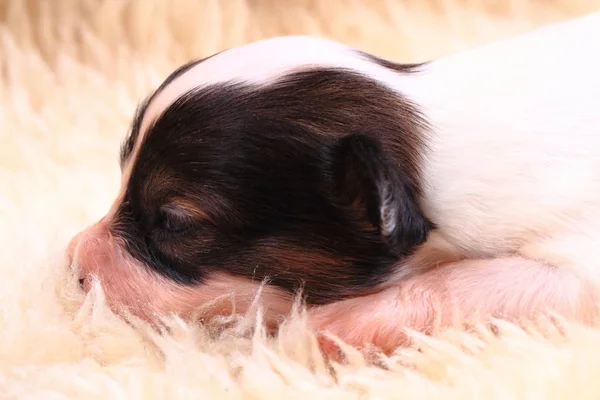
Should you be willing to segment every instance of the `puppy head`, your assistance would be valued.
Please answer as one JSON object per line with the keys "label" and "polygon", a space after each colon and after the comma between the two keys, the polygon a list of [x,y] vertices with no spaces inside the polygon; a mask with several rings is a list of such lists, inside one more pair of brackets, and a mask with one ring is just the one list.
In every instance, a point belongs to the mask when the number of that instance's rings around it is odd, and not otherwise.
{"label": "puppy head", "polygon": [[[74,265],[81,269],[85,287],[89,287],[89,275],[98,277],[111,304],[127,306],[140,316],[168,312],[185,313],[232,290],[240,311],[247,307],[262,280],[269,284],[262,297],[269,310],[285,313],[291,297],[300,287],[308,304],[323,304],[370,291],[385,280],[393,265],[426,239],[429,224],[418,208],[418,166],[422,150],[421,123],[415,110],[403,97],[363,71],[390,68],[374,58],[322,40],[289,38],[261,42],[228,51],[178,69],[139,108],[121,153],[122,189],[105,217],[72,240],[69,250]],[[294,44],[303,46],[292,53],[284,48]]]}

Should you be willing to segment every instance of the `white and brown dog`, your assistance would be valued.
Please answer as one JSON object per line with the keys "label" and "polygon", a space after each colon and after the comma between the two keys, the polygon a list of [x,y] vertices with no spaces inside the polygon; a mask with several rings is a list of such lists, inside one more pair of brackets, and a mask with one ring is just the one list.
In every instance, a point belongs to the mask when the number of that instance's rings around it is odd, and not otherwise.
{"label": "white and brown dog", "polygon": [[[246,309],[263,280],[268,282],[262,297],[272,322],[286,313],[300,287],[316,328],[330,330],[356,346],[371,342],[389,351],[402,342],[404,327],[428,332],[436,321],[448,325],[457,314],[465,318],[480,312],[517,321],[550,311],[588,324],[595,320],[600,281],[600,17],[599,13],[416,66],[399,65],[332,41],[308,37],[280,37],[233,48],[177,69],[139,108],[121,154],[122,188],[106,216],[73,239],[68,250],[72,264],[81,271],[83,288],[90,289],[90,276],[99,278],[111,306],[126,307],[145,319],[159,313],[186,313],[233,290],[238,311]],[[228,312],[232,305],[225,301],[217,312]]]}

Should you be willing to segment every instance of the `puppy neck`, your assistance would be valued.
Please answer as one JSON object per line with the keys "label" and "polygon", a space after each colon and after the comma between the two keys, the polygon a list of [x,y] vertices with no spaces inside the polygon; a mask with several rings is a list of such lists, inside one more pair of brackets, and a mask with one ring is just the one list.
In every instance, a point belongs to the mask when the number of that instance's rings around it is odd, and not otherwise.
{"label": "puppy neck", "polygon": [[[426,216],[439,228],[434,236],[440,236],[468,257],[483,257],[516,250],[524,237],[533,237],[538,233],[562,229],[561,224],[586,210],[581,199],[588,199],[600,177],[591,172],[600,169],[600,161],[595,153],[600,143],[597,135],[591,133],[600,126],[600,115],[597,111],[597,94],[600,90],[600,60],[597,39],[600,35],[600,12],[586,17],[538,29],[530,33],[502,40],[429,63],[418,73],[387,82],[416,105],[429,125],[422,169],[422,207]],[[564,217],[553,220],[547,217],[558,213]]]}

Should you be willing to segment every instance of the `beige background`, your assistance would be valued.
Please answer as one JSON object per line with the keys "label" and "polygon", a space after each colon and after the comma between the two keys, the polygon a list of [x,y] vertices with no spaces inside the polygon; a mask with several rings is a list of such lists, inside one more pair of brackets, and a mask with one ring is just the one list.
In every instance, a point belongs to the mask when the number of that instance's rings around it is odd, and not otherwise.
{"label": "beige background", "polygon": [[84,300],[65,273],[62,250],[70,235],[103,214],[119,186],[117,154],[137,100],[151,90],[179,63],[256,39],[283,34],[317,34],[337,39],[396,61],[421,61],[600,9],[600,0],[320,0],[189,1],[185,0],[0,0],[0,398],[111,398],[190,398],[357,399],[362,395],[417,399],[460,398],[600,398],[600,353],[600,331],[570,327],[567,340],[542,340],[505,325],[500,339],[450,332],[435,341],[424,338],[420,352],[408,349],[390,359],[388,371],[365,366],[359,356],[336,371],[337,381],[320,363],[311,339],[299,320],[287,328],[278,342],[268,341],[259,335],[249,338],[245,319],[218,334],[206,329],[174,324],[171,336],[157,338],[143,329],[131,328],[104,309],[101,297]]}

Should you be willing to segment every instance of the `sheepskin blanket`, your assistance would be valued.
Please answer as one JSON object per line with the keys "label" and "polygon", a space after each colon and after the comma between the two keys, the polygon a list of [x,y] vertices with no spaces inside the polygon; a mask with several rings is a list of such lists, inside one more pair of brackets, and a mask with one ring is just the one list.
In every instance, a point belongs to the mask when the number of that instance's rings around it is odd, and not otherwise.
{"label": "sheepskin blanket", "polygon": [[0,399],[354,399],[371,398],[450,399],[480,398],[491,399],[600,399],[600,330],[568,325],[562,335],[540,335],[498,321],[498,335],[483,331],[447,331],[433,337],[418,337],[415,344],[373,364],[349,348],[347,363],[325,363],[300,314],[284,326],[278,338],[267,337],[256,323],[260,313],[222,318],[200,326],[172,318],[165,321],[169,329],[162,333],[119,319],[105,307],[101,290],[84,297],[65,267],[63,250],[70,236],[105,213],[119,187],[118,147],[125,134],[137,100],[159,84],[172,69],[185,61],[253,40],[282,34],[316,34],[338,39],[371,52],[400,61],[422,61],[494,39],[523,32],[546,23],[576,17],[600,7],[599,0],[414,0],[175,0],[0,0]]}

